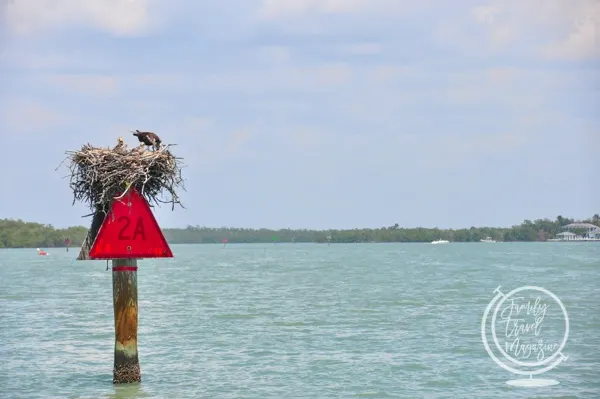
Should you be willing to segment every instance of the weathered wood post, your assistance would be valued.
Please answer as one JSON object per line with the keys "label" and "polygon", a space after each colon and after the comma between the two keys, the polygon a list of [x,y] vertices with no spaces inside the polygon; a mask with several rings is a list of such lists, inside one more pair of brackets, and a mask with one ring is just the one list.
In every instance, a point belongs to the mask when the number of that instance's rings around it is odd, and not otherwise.
{"label": "weathered wood post", "polygon": [[169,202],[183,206],[176,195],[176,187],[183,187],[180,163],[168,150],[169,146],[155,146],[155,151],[145,151],[141,148],[128,149],[121,137],[117,146],[111,149],[94,147],[88,144],[78,151],[67,153],[71,163],[71,186],[75,200],[86,200],[92,211],[93,219],[77,260],[101,260],[112,261],[112,280],[115,335],[113,383],[141,382],[141,375],[138,352],[138,297],[137,280],[138,260],[150,258],[172,258],[173,254],[152,212],[148,201],[163,202],[159,198],[166,194],[172,198]]}
{"label": "weathered wood post", "polygon": [[[147,202],[133,187],[132,188],[113,201],[110,211],[104,218],[88,255],[88,259],[103,259],[112,260],[113,303],[114,311],[115,337],[113,383],[129,383],[142,381],[139,362],[137,341],[138,331],[138,317],[137,260],[145,258],[171,258],[173,254],[156,221]],[[94,222],[99,222],[99,216]]]}
{"label": "weathered wood post", "polygon": [[137,259],[114,259],[112,263],[113,298],[115,331],[114,365],[113,374],[113,383],[128,383],[141,381],[141,375],[138,356],[137,342],[138,328],[138,304],[137,281]]}

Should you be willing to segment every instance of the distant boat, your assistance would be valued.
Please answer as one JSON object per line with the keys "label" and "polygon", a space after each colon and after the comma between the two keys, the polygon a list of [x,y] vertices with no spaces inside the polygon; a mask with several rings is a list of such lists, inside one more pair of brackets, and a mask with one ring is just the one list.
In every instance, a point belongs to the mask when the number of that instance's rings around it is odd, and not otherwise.
{"label": "distant boat", "polygon": [[47,252],[39,248],[37,248],[38,254],[38,255],[43,256],[49,255],[47,253]]}
{"label": "distant boat", "polygon": [[486,239],[481,239],[480,242],[487,243],[496,243],[496,241],[492,239],[492,238],[488,236],[488,237],[484,238]]}
{"label": "distant boat", "polygon": [[438,240],[432,241],[431,244],[446,244],[450,242],[447,240],[440,239]]}

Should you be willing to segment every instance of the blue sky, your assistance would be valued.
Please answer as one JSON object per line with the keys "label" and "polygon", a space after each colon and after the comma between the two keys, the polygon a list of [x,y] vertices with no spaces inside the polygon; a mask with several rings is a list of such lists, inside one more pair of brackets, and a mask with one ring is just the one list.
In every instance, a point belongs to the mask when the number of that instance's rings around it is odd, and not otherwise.
{"label": "blue sky", "polygon": [[434,227],[506,226],[530,219],[561,215],[582,218],[600,212],[600,176],[599,47],[594,36],[600,20],[600,4],[594,0],[545,1],[321,0],[85,0],[17,0],[3,4],[0,37],[0,141],[5,149],[0,159],[0,216],[63,226],[91,223],[80,217],[90,212],[72,200],[65,169],[55,171],[66,150],[74,150],[87,142],[100,146],[114,145],[119,135],[136,144],[128,129],[154,130],[184,158],[187,191],[181,194],[187,210],[164,207],[155,212],[162,227],[194,225],[282,228],[349,228],[393,225]]}

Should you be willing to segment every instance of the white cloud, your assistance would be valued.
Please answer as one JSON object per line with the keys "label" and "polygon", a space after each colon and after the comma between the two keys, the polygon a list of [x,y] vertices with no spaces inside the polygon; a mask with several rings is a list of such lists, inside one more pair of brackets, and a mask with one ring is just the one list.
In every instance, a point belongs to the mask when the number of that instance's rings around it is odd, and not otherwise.
{"label": "white cloud", "polygon": [[[233,130],[227,129],[223,124],[227,121],[219,121],[210,117],[196,116],[190,116],[177,120],[169,121],[151,128],[160,135],[164,142],[179,144],[178,150],[184,159],[185,164],[190,165],[202,166],[202,168],[213,168],[229,161],[235,161],[253,159],[257,156],[256,151],[248,147],[248,143],[255,136],[251,130],[242,126]],[[185,146],[180,145],[185,142]]]}
{"label": "white cloud", "polygon": [[281,63],[285,63],[291,60],[291,52],[289,48],[285,46],[263,46],[258,49],[257,54],[258,59],[267,63],[271,63],[276,64]]}
{"label": "white cloud", "polygon": [[266,19],[283,18],[287,17],[300,16],[312,13],[344,13],[353,12],[365,5],[366,0],[263,0],[260,15]]}
{"label": "white cloud", "polygon": [[215,126],[215,121],[209,117],[203,116],[191,116],[184,119],[180,127],[182,132],[185,134],[194,135],[198,134],[201,132],[207,132]]}
{"label": "white cloud", "polygon": [[7,106],[3,107],[0,113],[0,118],[3,122],[2,123],[6,128],[7,140],[17,132],[28,133],[44,132],[55,127],[67,124],[67,118],[49,107],[48,105],[35,101],[29,101],[18,99],[11,99]]}
{"label": "white cloud", "polygon": [[40,70],[47,69],[54,70],[64,68],[77,68],[90,65],[90,59],[82,60],[71,55],[48,52],[41,52],[26,48],[14,46],[9,44],[5,50],[4,48],[1,56],[3,64],[18,68]]}
{"label": "white cloud", "polygon": [[[414,134],[399,135],[396,140],[396,145],[391,147],[403,149],[402,156],[410,160],[415,169],[426,170],[446,169],[451,167],[471,164],[483,160],[493,161],[494,156],[503,156],[523,150],[529,137],[518,133],[499,133],[493,134],[481,131],[472,133],[457,131],[434,136]],[[400,155],[396,150],[396,156]]]}
{"label": "white cloud", "polygon": [[389,82],[399,78],[405,77],[409,74],[415,72],[411,68],[404,66],[399,66],[391,64],[389,65],[379,65],[374,67],[370,69],[368,74],[370,79],[378,83],[389,83]]}
{"label": "white cloud", "polygon": [[66,26],[89,26],[118,35],[136,35],[144,32],[151,26],[150,7],[150,0],[16,0],[7,4],[5,17],[11,32],[19,35],[34,34],[47,29],[54,29]]}
{"label": "white cloud", "polygon": [[494,22],[498,13],[500,10],[498,6],[492,5],[487,6],[480,6],[474,7],[471,11],[472,16],[477,23],[484,24],[490,24]]}
{"label": "white cloud", "polygon": [[86,94],[101,95],[115,94],[118,88],[117,79],[112,76],[96,75],[58,74],[54,74],[47,77],[47,80],[50,84],[60,86],[71,91],[74,91]]}
{"label": "white cloud", "polygon": [[546,43],[538,52],[543,55],[554,58],[567,59],[580,59],[591,58],[600,56],[600,47],[598,43],[597,32],[600,27],[600,3],[596,0],[577,0],[563,1],[531,0],[525,1],[497,0],[485,5],[481,5],[471,9],[471,16],[473,20],[484,28],[490,44],[497,48],[502,47],[506,48],[524,41],[542,41]]}
{"label": "white cloud", "polygon": [[343,63],[322,63],[313,65],[299,65],[275,64],[268,68],[231,70],[207,74],[181,74],[165,76],[167,83],[160,83],[163,79],[160,74],[154,76],[149,80],[143,76],[133,77],[128,80],[133,84],[129,87],[133,90],[141,84],[145,87],[158,87],[167,89],[172,92],[185,91],[194,91],[207,92],[216,91],[222,94],[227,92],[241,94],[247,93],[260,94],[282,91],[313,92],[323,92],[349,84],[352,78],[353,69],[350,65]]}
{"label": "white cloud", "polygon": [[162,91],[173,92],[182,91],[189,87],[190,83],[190,77],[176,72],[169,72],[167,73],[151,73],[127,75],[123,75],[119,77],[119,81],[120,85],[124,91],[133,91],[141,87],[151,87],[156,94]]}
{"label": "white cloud", "polygon": [[406,66],[383,63],[366,65],[355,65],[348,63],[317,63],[308,65],[296,64],[279,64],[261,68],[227,70],[208,74],[127,75],[119,78],[119,88],[122,93],[136,93],[141,88],[164,96],[203,93],[208,96],[215,92],[220,95],[229,94],[242,98],[246,95],[253,95],[253,100],[244,109],[252,109],[256,112],[271,112],[275,109],[284,113],[310,112],[314,104],[284,97],[289,94],[314,94],[325,95],[332,100],[331,107],[345,107],[340,113],[348,113],[349,117],[375,121],[396,116],[398,107],[407,107],[413,109],[433,102],[455,107],[474,106],[491,106],[501,110],[510,109],[520,114],[545,105],[554,94],[579,86],[589,79],[588,75],[577,76],[565,75],[559,71],[505,67],[461,70],[440,70],[426,64]]}
{"label": "white cloud", "polygon": [[228,141],[226,142],[225,151],[226,155],[231,159],[239,159],[245,157],[252,156],[256,156],[255,152],[250,150],[246,147],[246,143],[251,139],[253,135],[246,129],[239,129],[229,134]]}
{"label": "white cloud", "polygon": [[551,58],[556,58],[579,59],[591,57],[600,57],[600,35],[598,32],[600,29],[600,1],[596,6],[581,22],[576,25],[567,38],[544,48],[544,54]]}
{"label": "white cloud", "polygon": [[427,7],[434,2],[431,0],[422,0],[418,2],[411,0],[261,0],[261,6],[259,10],[259,16],[263,19],[273,20],[274,19],[283,19],[308,16],[318,14],[346,14],[369,13],[399,13],[419,8]]}
{"label": "white cloud", "polygon": [[380,44],[376,43],[356,43],[348,45],[341,46],[341,51],[345,53],[356,55],[369,55],[380,54],[383,48]]}

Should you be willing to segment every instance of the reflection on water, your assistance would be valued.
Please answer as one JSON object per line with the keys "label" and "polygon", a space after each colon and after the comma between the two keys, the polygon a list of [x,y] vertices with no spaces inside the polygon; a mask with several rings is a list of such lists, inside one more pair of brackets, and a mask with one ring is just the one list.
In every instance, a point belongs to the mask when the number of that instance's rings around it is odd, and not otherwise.
{"label": "reflection on water", "polygon": [[114,392],[106,395],[105,398],[108,399],[126,399],[149,398],[153,396],[146,392],[143,388],[143,381],[142,383],[122,384],[114,384]]}

